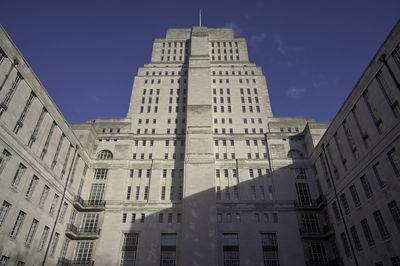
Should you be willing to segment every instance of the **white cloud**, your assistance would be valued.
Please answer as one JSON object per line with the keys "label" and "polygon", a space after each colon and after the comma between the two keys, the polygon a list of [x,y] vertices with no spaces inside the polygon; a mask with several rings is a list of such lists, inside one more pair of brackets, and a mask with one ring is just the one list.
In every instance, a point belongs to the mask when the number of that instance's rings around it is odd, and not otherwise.
{"label": "white cloud", "polygon": [[259,44],[260,43],[264,41],[266,37],[266,33],[262,32],[264,33],[252,35],[249,40],[249,44],[254,47],[258,46]]}
{"label": "white cloud", "polygon": [[287,90],[285,94],[286,94],[286,96],[295,98],[301,96],[305,91],[305,89],[293,87]]}
{"label": "white cloud", "polygon": [[225,24],[225,27],[229,28],[233,28],[232,29],[234,33],[235,37],[237,37],[243,33],[243,29],[241,28],[237,22],[230,22]]}
{"label": "white cloud", "polygon": [[277,46],[277,50],[282,54],[280,55],[287,56],[287,50],[285,42],[278,36],[276,36],[275,35],[274,40]]}

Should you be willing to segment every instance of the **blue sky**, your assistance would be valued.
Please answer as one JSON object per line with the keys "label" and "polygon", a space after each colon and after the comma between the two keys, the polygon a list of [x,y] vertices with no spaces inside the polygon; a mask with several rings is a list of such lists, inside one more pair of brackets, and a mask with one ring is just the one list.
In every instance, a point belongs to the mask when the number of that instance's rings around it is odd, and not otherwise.
{"label": "blue sky", "polygon": [[267,79],[274,116],[300,116],[330,122],[374,55],[399,18],[400,0],[361,1],[290,0],[194,1],[110,1],[76,1],[34,1],[2,0],[0,21],[64,115],[69,122],[80,122],[101,117],[123,117],[127,114],[133,80],[139,67],[150,61],[153,38],[164,37],[168,28],[198,26],[198,8],[203,9],[203,25],[209,27],[233,27],[236,35],[247,39],[250,60],[263,68],[263,72]]}

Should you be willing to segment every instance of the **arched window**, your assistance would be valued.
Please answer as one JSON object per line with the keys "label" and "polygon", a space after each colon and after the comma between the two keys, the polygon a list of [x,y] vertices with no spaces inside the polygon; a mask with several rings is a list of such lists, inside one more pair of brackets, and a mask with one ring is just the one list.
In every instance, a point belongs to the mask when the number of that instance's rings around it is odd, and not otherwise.
{"label": "arched window", "polygon": [[113,159],[113,155],[111,151],[107,150],[103,150],[99,152],[97,158],[98,159]]}
{"label": "arched window", "polygon": [[299,151],[295,149],[292,149],[291,151],[290,149],[287,155],[288,158],[297,159],[304,158],[304,155]]}

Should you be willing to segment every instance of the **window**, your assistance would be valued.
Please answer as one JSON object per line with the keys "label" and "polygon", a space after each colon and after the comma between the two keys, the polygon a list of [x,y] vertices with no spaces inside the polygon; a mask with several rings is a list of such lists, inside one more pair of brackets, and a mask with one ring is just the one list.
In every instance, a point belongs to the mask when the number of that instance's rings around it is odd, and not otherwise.
{"label": "window", "polygon": [[386,226],[380,211],[378,210],[373,213],[374,218],[378,228],[381,235],[382,239],[386,239],[390,237],[390,234]]}
{"label": "window", "polygon": [[374,239],[371,232],[367,219],[363,219],[362,221],[361,219],[361,225],[366,239],[369,246],[373,246],[375,243],[374,244]]}
{"label": "window", "polygon": [[49,230],[50,228],[46,226],[45,226],[42,233],[39,244],[38,248],[40,252],[41,251],[42,251],[44,247],[48,236]]}
{"label": "window", "polygon": [[0,209],[0,228],[1,226],[5,220],[9,211],[10,207],[11,209],[11,204],[6,201],[3,201],[3,203]]}
{"label": "window", "polygon": [[92,184],[88,202],[88,204],[93,205],[100,205],[102,201],[104,191],[105,187],[105,184]]}
{"label": "window", "polygon": [[12,181],[11,186],[16,189],[17,189],[21,179],[26,169],[26,167],[24,165],[20,163],[18,168],[16,172]]}
{"label": "window", "polygon": [[298,179],[305,179],[307,178],[306,171],[304,168],[295,168],[291,169],[295,178]]}
{"label": "window", "polygon": [[36,232],[36,230],[38,226],[39,221],[35,219],[33,219],[28,233],[27,237],[25,241],[25,245],[26,247],[30,247],[32,240],[33,239]]}
{"label": "window", "polygon": [[127,218],[127,214],[125,213],[123,213],[122,216],[122,223],[126,223]]}
{"label": "window", "polygon": [[326,265],[329,263],[328,262],[324,246],[322,242],[308,242],[307,245],[308,250],[310,258],[310,264],[313,265]]}
{"label": "window", "polygon": [[145,186],[144,196],[144,200],[148,200],[149,191],[149,187],[147,186]]}
{"label": "window", "polygon": [[354,244],[357,251],[362,251],[362,247],[361,242],[359,238],[357,230],[355,226],[352,226],[350,229],[351,234],[353,239]]}
{"label": "window", "polygon": [[131,192],[131,186],[128,186],[127,191],[127,193],[126,200],[130,200]]}
{"label": "window", "polygon": [[23,223],[24,219],[26,215],[26,213],[22,211],[20,211],[15,223],[12,230],[10,234],[10,238],[13,239],[15,239],[16,238]]}
{"label": "window", "polygon": [[373,195],[373,193],[371,187],[367,178],[366,175],[363,175],[360,179],[364,192],[367,198],[371,198]]}
{"label": "window", "polygon": [[350,190],[351,194],[354,204],[356,207],[360,206],[361,202],[360,204],[360,200],[358,194],[358,193],[354,184],[350,186]]}
{"label": "window", "polygon": [[334,202],[332,204],[332,210],[335,217],[338,222],[340,221],[340,216],[337,204],[338,203]]}
{"label": "window", "polygon": [[111,151],[107,150],[103,150],[99,152],[97,156],[97,159],[103,160],[108,159],[113,159],[113,155]]}
{"label": "window", "polygon": [[79,264],[89,264],[91,263],[91,259],[93,246],[93,242],[78,242],[74,253],[73,258],[74,263]]}
{"label": "window", "polygon": [[256,200],[256,193],[255,186],[251,186],[251,198],[252,200]]}
{"label": "window", "polygon": [[343,193],[340,195],[340,199],[342,204],[344,208],[345,213],[348,214],[350,213],[350,209],[345,193]]}
{"label": "window", "polygon": [[160,265],[171,266],[175,265],[176,261],[176,246],[177,238],[176,234],[162,234],[161,237],[161,244],[160,261]]}
{"label": "window", "polygon": [[227,233],[226,234],[222,234],[223,256],[224,266],[239,266],[240,261],[239,256],[238,234]]}
{"label": "window", "polygon": [[58,243],[59,237],[60,236],[59,233],[56,232],[52,241],[49,254],[50,254],[51,257],[54,257],[54,254]]}
{"label": "window", "polygon": [[122,266],[135,265],[138,241],[138,234],[136,233],[124,233],[124,237],[121,255],[121,259],[120,264]]}
{"label": "window", "polygon": [[131,216],[131,223],[135,223],[136,221],[136,213],[132,213]]}
{"label": "window", "polygon": [[141,216],[140,223],[144,223],[145,221],[145,213],[141,213]]}
{"label": "window", "polygon": [[99,179],[103,180],[107,178],[108,170],[109,169],[95,169],[94,175],[94,179]]}
{"label": "window", "polygon": [[31,180],[30,184],[26,193],[25,197],[30,200],[37,184],[39,179],[37,176],[33,175],[32,179]]}
{"label": "window", "polygon": [[62,207],[61,210],[59,218],[59,223],[63,223],[63,222],[65,215],[66,212],[68,208],[68,204],[65,202],[64,202]]}
{"label": "window", "polygon": [[387,154],[388,157],[394,172],[397,176],[400,176],[400,160],[397,154],[395,149],[391,149]]}
{"label": "window", "polygon": [[174,200],[174,186],[171,186],[170,189],[170,199],[171,201]]}
{"label": "window", "polygon": [[221,193],[220,186],[217,186],[216,189],[216,196],[217,200],[221,200]]}
{"label": "window", "polygon": [[59,197],[57,194],[55,194],[50,208],[49,213],[52,217],[53,216],[55,209],[56,209]]}
{"label": "window", "polygon": [[[388,206],[389,210],[398,229],[400,232],[400,210],[396,202],[397,201],[393,201],[388,204]],[[1,224],[1,212],[0,214],[0,226]],[[4,207],[4,202],[3,205]]]}
{"label": "window", "polygon": [[296,189],[298,200],[299,205],[302,206],[307,206],[311,205],[311,196],[308,185],[307,183],[296,183]]}

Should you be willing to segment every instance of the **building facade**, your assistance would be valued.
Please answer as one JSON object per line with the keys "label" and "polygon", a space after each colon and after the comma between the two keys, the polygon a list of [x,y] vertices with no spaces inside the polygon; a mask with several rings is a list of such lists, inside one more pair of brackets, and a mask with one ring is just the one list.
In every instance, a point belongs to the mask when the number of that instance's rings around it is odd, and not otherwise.
{"label": "building facade", "polygon": [[299,117],[273,117],[266,81],[261,69],[249,60],[245,38],[235,38],[231,29],[199,27],[184,29],[169,29],[165,37],[154,41],[151,62],[140,68],[134,80],[129,108],[125,118],[95,119],[79,124],[68,123],[4,30],[0,31],[0,265],[342,265],[400,265],[400,199],[399,195],[400,161],[399,123],[400,77],[400,26],[399,22],[378,51],[332,122],[322,123]]}

